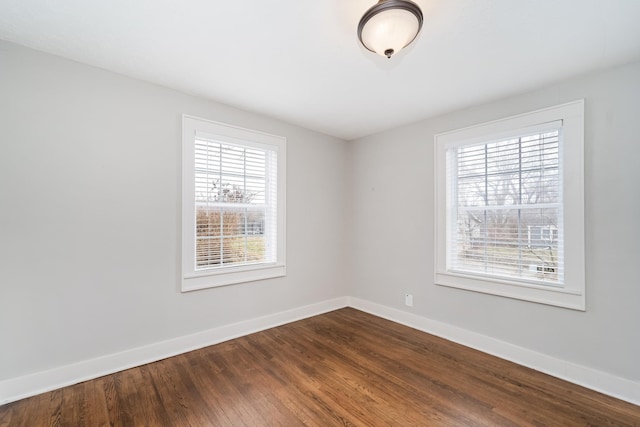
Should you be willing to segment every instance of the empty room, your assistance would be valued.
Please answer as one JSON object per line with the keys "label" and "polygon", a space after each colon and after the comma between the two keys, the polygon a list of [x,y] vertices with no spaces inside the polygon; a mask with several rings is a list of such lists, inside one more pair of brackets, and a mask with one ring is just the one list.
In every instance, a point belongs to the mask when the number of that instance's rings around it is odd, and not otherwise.
{"label": "empty room", "polygon": [[640,151],[640,0],[352,0],[302,1],[2,0],[0,4],[0,426],[640,426]]}

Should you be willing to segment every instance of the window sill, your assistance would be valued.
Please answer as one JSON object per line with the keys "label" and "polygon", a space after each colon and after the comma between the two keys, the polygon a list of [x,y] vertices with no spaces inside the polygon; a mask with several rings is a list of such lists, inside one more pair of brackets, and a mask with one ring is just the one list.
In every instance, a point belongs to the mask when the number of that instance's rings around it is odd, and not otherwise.
{"label": "window sill", "polygon": [[494,295],[549,305],[572,309],[574,310],[585,311],[585,300],[584,293],[574,289],[531,284],[510,282],[497,279],[481,278],[475,276],[445,272],[437,272],[435,278],[435,283],[438,285]]}
{"label": "window sill", "polygon": [[182,292],[186,292],[209,288],[225,286],[286,276],[286,269],[284,264],[269,264],[267,265],[254,265],[235,267],[230,267],[219,270],[211,271],[203,271],[195,274],[185,275],[182,279]]}

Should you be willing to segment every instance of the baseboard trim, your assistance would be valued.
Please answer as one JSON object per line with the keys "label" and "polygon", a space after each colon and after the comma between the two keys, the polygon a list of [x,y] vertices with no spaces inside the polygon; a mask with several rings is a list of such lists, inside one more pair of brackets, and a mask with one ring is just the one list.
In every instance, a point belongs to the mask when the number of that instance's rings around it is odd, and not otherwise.
{"label": "baseboard trim", "polygon": [[52,369],[23,376],[0,381],[0,405],[142,365],[267,329],[349,306],[354,308],[481,351],[620,399],[640,406],[640,383],[540,353],[464,329],[414,314],[354,297],[341,297],[325,301],[192,334]]}
{"label": "baseboard trim", "polygon": [[124,351],[32,374],[0,381],[0,405],[89,380],[120,371],[160,360],[180,354],[285,324],[331,311],[348,306],[348,297],[338,298],[232,324]]}
{"label": "baseboard trim", "polygon": [[349,306],[376,316],[390,320],[413,328],[513,362],[570,382],[640,406],[640,383],[570,362],[556,358],[464,329],[393,308],[357,298],[349,297],[348,302]]}

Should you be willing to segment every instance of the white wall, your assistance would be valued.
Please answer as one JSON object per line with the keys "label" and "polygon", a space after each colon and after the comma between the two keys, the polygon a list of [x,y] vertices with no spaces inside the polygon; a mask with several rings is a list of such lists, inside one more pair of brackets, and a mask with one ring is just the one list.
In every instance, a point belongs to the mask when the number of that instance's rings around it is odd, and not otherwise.
{"label": "white wall", "polygon": [[[353,203],[352,255],[353,269],[352,296],[405,311],[481,334],[531,350],[633,381],[640,381],[640,282],[638,270],[640,253],[640,63],[570,80],[538,91],[449,114],[351,142],[349,148],[350,183],[349,196]],[[581,312],[434,285],[434,152],[433,147],[435,134],[582,98],[586,99],[585,126],[586,268],[587,312]],[[404,292],[414,294],[414,307],[404,307]]]}
{"label": "white wall", "polygon": [[[13,378],[233,323],[295,308],[344,295],[346,271],[343,250],[345,219],[338,208],[345,203],[346,145],[344,141],[163,88],[0,41],[0,380]],[[181,114],[184,113],[284,136],[288,139],[287,276],[283,278],[186,293],[179,292]]]}
{"label": "white wall", "polygon": [[[25,376],[105,356],[348,295],[365,308],[368,301],[439,322],[637,382],[640,378],[640,309],[640,289],[636,265],[640,262],[640,166],[640,63],[572,80],[545,89],[435,118],[349,143],[260,116],[0,41],[0,384],[10,384],[0,398],[13,399],[79,377],[74,369],[24,382]],[[433,285],[433,136],[437,133],[578,99],[586,98],[586,166],[587,312],[580,312]],[[180,115],[184,113],[285,136],[288,140],[287,277],[183,294],[179,292],[180,216]],[[402,305],[405,291],[414,294],[414,308]]]}

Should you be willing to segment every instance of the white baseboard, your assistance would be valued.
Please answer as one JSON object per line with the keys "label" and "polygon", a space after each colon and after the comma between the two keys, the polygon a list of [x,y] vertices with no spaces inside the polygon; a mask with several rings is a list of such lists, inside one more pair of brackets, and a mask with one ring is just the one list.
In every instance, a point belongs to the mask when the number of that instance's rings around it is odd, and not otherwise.
{"label": "white baseboard", "polygon": [[364,300],[350,297],[348,301],[349,306],[357,309],[413,328],[481,351],[516,363],[587,388],[603,393],[640,406],[640,383],[570,362],[556,358],[464,329],[393,308]]}
{"label": "white baseboard", "polygon": [[0,405],[92,379],[173,356],[288,323],[348,306],[348,296],[334,299],[228,325],[120,352],[32,374],[0,381]]}
{"label": "white baseboard", "polygon": [[516,363],[635,404],[640,406],[640,383],[629,380],[540,353],[457,327],[383,305],[352,297],[343,297],[236,323],[157,343],[28,375],[0,381],[0,405],[152,362],[225,341],[348,306],[443,338]]}

